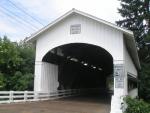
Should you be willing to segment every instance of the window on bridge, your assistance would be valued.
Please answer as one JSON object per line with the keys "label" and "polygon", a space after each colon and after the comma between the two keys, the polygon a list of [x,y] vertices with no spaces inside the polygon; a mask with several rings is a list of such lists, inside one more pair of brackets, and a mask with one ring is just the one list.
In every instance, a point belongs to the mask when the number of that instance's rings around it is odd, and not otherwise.
{"label": "window on bridge", "polygon": [[137,78],[132,75],[128,74],[128,92],[132,91],[132,90],[137,88],[138,87]]}

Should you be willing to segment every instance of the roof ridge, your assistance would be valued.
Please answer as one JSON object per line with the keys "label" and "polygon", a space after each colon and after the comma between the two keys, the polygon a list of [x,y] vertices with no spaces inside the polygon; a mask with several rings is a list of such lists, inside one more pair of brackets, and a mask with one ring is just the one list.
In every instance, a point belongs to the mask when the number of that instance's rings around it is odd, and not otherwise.
{"label": "roof ridge", "polygon": [[43,32],[59,22],[68,16],[73,13],[76,13],[81,15],[92,19],[99,22],[107,25],[114,28],[119,30],[131,36],[133,36],[133,32],[122,27],[117,26],[117,25],[107,21],[99,18],[90,14],[83,12],[74,8],[71,9],[71,10],[65,13],[65,14],[54,20],[47,25],[36,32],[32,34],[31,35],[30,37],[26,38],[26,42],[30,41],[31,40]]}

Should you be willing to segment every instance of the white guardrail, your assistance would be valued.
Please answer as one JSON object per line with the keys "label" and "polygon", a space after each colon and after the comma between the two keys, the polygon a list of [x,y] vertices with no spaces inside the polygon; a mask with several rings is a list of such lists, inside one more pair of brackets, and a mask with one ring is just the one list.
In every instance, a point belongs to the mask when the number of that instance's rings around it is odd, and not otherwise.
{"label": "white guardrail", "polygon": [[5,103],[23,102],[32,101],[47,100],[49,100],[54,99],[67,97],[72,96],[76,96],[80,94],[81,93],[80,91],[82,90],[78,89],[70,89],[68,90],[61,90],[50,92],[43,92],[27,91],[0,91],[0,104]]}

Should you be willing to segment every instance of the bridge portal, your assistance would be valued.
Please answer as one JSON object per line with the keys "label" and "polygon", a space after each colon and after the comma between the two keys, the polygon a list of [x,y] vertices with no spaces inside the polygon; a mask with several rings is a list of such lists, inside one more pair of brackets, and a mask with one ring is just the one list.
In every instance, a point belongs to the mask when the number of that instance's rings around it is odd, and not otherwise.
{"label": "bridge portal", "polygon": [[122,100],[124,96],[129,95],[133,97],[138,96],[137,85],[137,80],[138,70],[140,69],[140,65],[138,57],[137,50],[133,34],[132,32],[126,29],[117,26],[113,24],[88,14],[77,10],[73,9],[56,20],[32,35],[27,39],[27,42],[31,42],[35,44],[36,49],[35,68],[34,87],[34,91],[53,92],[60,90],[75,89],[80,89],[84,94],[88,94],[109,95],[111,102],[111,113],[122,113],[124,109],[123,110],[122,104],[123,106]]}

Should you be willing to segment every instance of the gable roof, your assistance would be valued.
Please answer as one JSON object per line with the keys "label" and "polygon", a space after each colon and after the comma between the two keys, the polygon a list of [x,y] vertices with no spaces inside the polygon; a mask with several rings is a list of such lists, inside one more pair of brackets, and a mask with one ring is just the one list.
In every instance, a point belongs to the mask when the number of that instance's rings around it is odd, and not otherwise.
{"label": "gable roof", "polygon": [[131,47],[133,48],[129,47],[131,50],[131,52],[130,52],[133,59],[136,67],[138,68],[136,69],[140,69],[140,67],[141,69],[139,60],[138,56],[137,49],[135,41],[133,34],[133,32],[129,30],[125,29],[127,28],[120,27],[115,24],[109,22],[96,17],[81,11],[77,10],[73,8],[73,9],[69,11],[57,19],[41,29],[35,33],[25,39],[25,42],[34,42],[39,35],[43,33],[43,32],[47,30],[61,21],[67,17],[72,14],[78,14],[86,17],[96,21],[104,24],[120,31],[123,32],[124,36],[125,34],[125,39],[130,41],[130,44],[127,44],[127,46],[133,46]]}
{"label": "gable roof", "polygon": [[104,24],[116,29],[122,31],[123,33],[133,37],[133,32],[124,28],[118,26],[114,24],[101,19],[91,15],[75,9],[73,7],[73,9],[69,11],[57,19],[41,29],[35,33],[33,34],[29,37],[24,40],[27,42],[31,41],[31,42],[36,39],[36,37],[42,33],[43,32],[50,28],[56,24],[70,15],[76,13],[76,14],[80,14],[81,15],[89,18]]}

